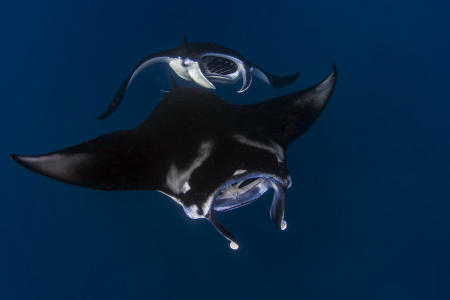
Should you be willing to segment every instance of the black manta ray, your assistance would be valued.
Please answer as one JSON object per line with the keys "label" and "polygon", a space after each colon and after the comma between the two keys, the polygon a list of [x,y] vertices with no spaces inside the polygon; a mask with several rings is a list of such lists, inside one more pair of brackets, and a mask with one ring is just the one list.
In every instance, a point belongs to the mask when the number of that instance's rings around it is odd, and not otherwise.
{"label": "black manta ray", "polygon": [[242,78],[243,84],[238,93],[242,93],[250,87],[252,80],[252,73],[259,77],[265,82],[277,88],[282,88],[294,82],[300,74],[298,73],[281,77],[269,73],[245,59],[242,55],[233,50],[227,48],[213,43],[188,43],[185,37],[183,42],[180,46],[170,49],[152,54],[146,57],[139,62],[123,82],[107,109],[98,119],[103,119],[110,115],[119,105],[128,87],[135,78],[142,70],[150,65],[157,63],[167,63],[176,74],[181,78],[188,81],[193,81],[198,85],[208,89],[216,89],[212,82],[225,83],[233,83]]}
{"label": "black manta ray", "polygon": [[331,96],[336,83],[337,75],[334,67],[332,73],[320,83],[308,89],[251,105],[231,105],[205,89],[173,87],[165,96],[146,120],[134,129],[114,132],[66,149],[42,155],[32,156],[11,155],[12,159],[30,170],[57,180],[84,187],[103,190],[158,190],[180,204],[190,218],[207,218],[229,242],[232,249],[238,249],[238,243],[231,233],[215,221],[214,214],[243,206],[256,200],[270,189],[274,190],[270,216],[282,231],[287,225],[284,217],[286,189],[292,185],[285,158],[288,145],[301,135],[315,122]]}

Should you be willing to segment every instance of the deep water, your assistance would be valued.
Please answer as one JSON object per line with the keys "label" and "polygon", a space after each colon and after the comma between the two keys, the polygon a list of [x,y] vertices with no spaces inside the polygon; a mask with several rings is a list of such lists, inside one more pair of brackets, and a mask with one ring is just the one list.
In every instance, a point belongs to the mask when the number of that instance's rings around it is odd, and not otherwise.
{"label": "deep water", "polygon": [[[0,299],[337,299],[450,299],[450,108],[449,77],[450,29],[449,6],[443,1],[201,1],[15,1],[5,0],[0,11],[1,106],[0,289]],[[162,67],[149,68],[137,78],[117,112],[104,121],[96,121],[133,65],[145,55],[180,44],[185,33],[190,41],[211,41],[234,49],[272,73],[285,75],[299,70],[302,76],[287,89],[274,89],[256,80],[244,95],[234,93],[239,86],[223,87],[218,93],[231,103],[251,103],[305,88],[324,78],[336,62],[339,75],[337,87],[329,104],[314,126],[288,149],[288,165],[294,184],[288,192],[286,216],[289,226],[285,233],[277,230],[267,215],[272,195],[266,195],[254,204],[222,215],[220,219],[239,239],[241,247],[235,254],[207,222],[188,219],[180,207],[158,192],[106,192],[85,189],[57,182],[27,171],[9,159],[9,153],[36,154],[63,148],[118,129],[131,128],[143,121],[170,87],[169,72]]]}

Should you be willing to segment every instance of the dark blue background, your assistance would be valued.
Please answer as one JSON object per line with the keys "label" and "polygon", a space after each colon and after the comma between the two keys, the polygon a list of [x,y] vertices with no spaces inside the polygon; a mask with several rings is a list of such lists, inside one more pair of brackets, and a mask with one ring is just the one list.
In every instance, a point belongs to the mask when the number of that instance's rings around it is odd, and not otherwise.
{"label": "dark blue background", "polygon": [[[442,1],[212,1],[208,2],[104,1],[7,1],[0,10],[1,56],[1,124],[0,277],[0,299],[268,299],[450,299],[450,182],[449,7]],[[222,215],[221,219],[242,243],[238,253],[233,253],[208,222],[189,220],[175,203],[156,192],[106,192],[84,189],[56,182],[27,171],[9,160],[8,153],[36,154],[63,148],[114,130],[136,126],[149,114],[170,84],[166,71],[158,67],[143,72],[133,84],[118,111],[105,121],[97,121],[96,116],[101,113],[132,66],[146,54],[178,45],[186,33],[191,41],[212,41],[234,49],[271,72],[285,74],[299,70],[303,74],[294,85],[284,90],[275,90],[257,81],[245,95],[236,95],[233,88],[223,88],[220,94],[232,103],[254,102],[309,86],[325,77],[335,60],[339,73],[339,82],[330,104],[313,128],[288,148],[289,166],[294,183],[287,196],[287,232],[279,232],[268,218],[269,194],[253,205]]]}

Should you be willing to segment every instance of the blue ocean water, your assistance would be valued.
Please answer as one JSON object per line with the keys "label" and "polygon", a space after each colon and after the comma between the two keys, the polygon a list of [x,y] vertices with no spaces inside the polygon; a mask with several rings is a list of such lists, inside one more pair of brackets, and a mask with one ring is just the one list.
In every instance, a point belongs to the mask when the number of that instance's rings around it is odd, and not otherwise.
{"label": "blue ocean water", "polygon": [[[1,131],[0,270],[0,299],[405,299],[450,299],[450,94],[448,89],[450,41],[449,5],[441,1],[248,1],[204,2],[182,1],[7,1],[0,11],[2,108],[0,112]],[[283,90],[275,89],[256,81],[244,96],[235,94],[233,88],[224,88],[218,93],[233,104],[255,102],[308,87],[325,77],[335,61],[339,74],[338,85],[328,106],[315,125],[288,149],[288,164],[294,183],[287,195],[286,218],[290,226],[284,233],[277,230],[269,218],[270,194],[249,206],[222,215],[220,219],[239,239],[242,247],[235,254],[207,222],[189,220],[175,203],[157,192],[112,192],[94,191],[60,183],[27,171],[9,159],[9,153],[38,154],[60,149],[114,130],[133,127],[145,119],[170,86],[167,70],[157,67],[144,71],[135,81],[117,112],[103,122],[97,119],[132,66],[147,54],[178,45],[185,33],[190,41],[211,41],[234,49],[274,74],[287,74],[300,70],[301,76],[295,84]]]}

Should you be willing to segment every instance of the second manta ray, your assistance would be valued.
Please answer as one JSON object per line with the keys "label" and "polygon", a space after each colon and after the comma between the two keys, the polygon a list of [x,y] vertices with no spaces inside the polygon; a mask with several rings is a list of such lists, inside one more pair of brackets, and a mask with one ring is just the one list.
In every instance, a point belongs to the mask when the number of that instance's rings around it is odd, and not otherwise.
{"label": "second manta ray", "polygon": [[214,219],[214,214],[237,208],[255,201],[271,188],[274,192],[270,215],[277,227],[284,231],[287,225],[285,219],[285,194],[291,183],[286,160],[286,152],[288,145],[301,135],[315,122],[330,98],[336,83],[336,71],[334,67],[332,73],[319,84],[305,90],[250,105],[232,105],[206,90],[197,88],[184,88],[173,86],[146,120],[134,129],[114,132],[66,149],[42,155],[32,156],[11,155],[12,159],[30,170],[57,180],[84,187],[103,190],[158,190],[178,203],[189,217],[194,219],[205,218],[228,240],[232,249],[239,247],[235,237]]}
{"label": "second manta ray", "polygon": [[242,78],[243,83],[241,88],[237,93],[242,93],[250,87],[252,80],[252,74],[254,74],[273,87],[280,88],[284,87],[294,82],[300,74],[298,73],[283,77],[274,75],[264,71],[259,67],[249,62],[241,55],[235,51],[213,43],[188,43],[185,37],[182,44],[175,48],[155,53],[146,57],[139,62],[123,82],[107,109],[98,119],[103,119],[113,113],[120,103],[128,87],[135,78],[142,70],[150,65],[157,63],[167,63],[176,74],[181,78],[185,80],[194,82],[198,85],[208,89],[216,89],[212,82],[225,83],[233,83]]}

